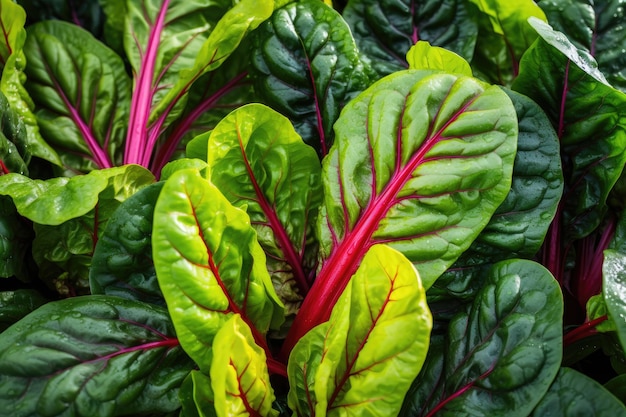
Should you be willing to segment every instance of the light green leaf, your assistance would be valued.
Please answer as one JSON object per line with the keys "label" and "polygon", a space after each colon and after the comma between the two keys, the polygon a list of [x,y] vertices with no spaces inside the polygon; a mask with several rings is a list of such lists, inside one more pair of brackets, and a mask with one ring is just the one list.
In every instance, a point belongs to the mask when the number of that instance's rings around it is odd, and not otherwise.
{"label": "light green leaf", "polygon": [[197,170],[176,171],[166,182],[155,206],[152,243],[154,263],[159,283],[164,295],[182,346],[200,367],[203,372],[208,372],[211,363],[213,340],[217,332],[231,315],[239,313],[253,330],[256,342],[265,348],[264,336],[271,325],[279,325],[283,318],[282,306],[274,290],[268,273],[265,267],[265,256],[257,240],[256,235],[245,212],[232,206],[213,184],[203,178]]}
{"label": "light green leaf", "polygon": [[602,268],[603,274],[603,293],[609,317],[616,326],[617,334],[623,350],[626,351],[626,254],[613,250],[604,250],[604,260]]}
{"label": "light green leaf", "polygon": [[211,380],[209,376],[197,370],[192,370],[184,381],[180,388],[179,397],[181,401],[182,410],[179,417],[217,417],[214,405],[214,395],[211,386]]}
{"label": "light green leaf", "polygon": [[268,268],[281,298],[288,308],[288,312],[295,313],[297,306],[310,287],[308,278],[315,268],[317,249],[313,228],[322,198],[321,185],[321,165],[314,149],[304,143],[286,117],[261,104],[249,104],[232,112],[218,124],[212,132],[208,144],[208,163],[211,168],[211,180],[232,204],[246,211],[257,233],[259,241],[266,253]]}
{"label": "light green leaf", "polygon": [[216,414],[220,417],[227,417],[237,415],[278,416],[277,412],[271,408],[275,397],[270,383],[266,359],[265,351],[255,343],[252,333],[247,325],[238,314],[234,314],[223,325],[217,333],[213,342],[213,360],[210,370],[211,384],[214,395]]}
{"label": "light green leaf", "polygon": [[425,292],[416,270],[404,256],[395,250],[383,245],[376,245],[369,250],[358,269],[333,309],[330,320],[309,332],[296,344],[289,362],[288,371],[292,389],[289,395],[289,403],[300,415],[331,416],[395,415],[399,412],[402,401],[411,383],[421,368],[427,352],[432,324],[432,318],[425,299]]}
{"label": "light green leaf", "polygon": [[471,68],[468,62],[460,56],[453,52],[443,48],[435,46],[431,46],[427,41],[419,41],[409,49],[406,55],[409,69],[427,69],[440,70],[452,73],[457,73],[469,76],[473,76]]}

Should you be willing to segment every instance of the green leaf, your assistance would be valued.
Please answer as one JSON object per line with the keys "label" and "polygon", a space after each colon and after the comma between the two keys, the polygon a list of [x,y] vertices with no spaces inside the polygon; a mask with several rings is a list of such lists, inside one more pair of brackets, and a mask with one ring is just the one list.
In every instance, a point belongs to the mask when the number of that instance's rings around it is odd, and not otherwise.
{"label": "green leaf", "polygon": [[309,278],[316,266],[317,245],[313,229],[322,198],[321,185],[321,167],[315,151],[303,142],[287,118],[261,104],[249,104],[234,111],[221,121],[212,132],[208,144],[208,163],[211,168],[211,180],[232,204],[246,211],[257,233],[259,242],[266,253],[268,268],[279,294],[291,313],[295,313],[299,303],[310,287]]}
{"label": "green leaf", "polygon": [[47,304],[36,310],[2,333],[0,340],[0,409],[14,417],[39,416],[84,415],[104,417],[174,411],[180,406],[177,397],[178,387],[193,365],[180,348],[166,310],[155,306],[109,296],[87,296],[67,299]]}
{"label": "green leaf", "polygon": [[422,415],[452,416],[465,415],[488,415],[527,416],[548,389],[560,366],[562,355],[562,327],[563,301],[559,285],[543,266],[528,260],[510,260],[497,263],[491,268],[483,288],[468,308],[454,317],[448,326],[447,337],[444,342],[431,348],[424,367],[425,371],[415,381],[405,403],[403,415],[417,416]]}
{"label": "green leaf", "polygon": [[30,159],[30,151],[27,143],[25,126],[19,116],[10,106],[5,96],[0,91],[0,175],[4,175],[12,172],[25,175],[28,175],[28,169],[27,165]]}
{"label": "green leaf", "polygon": [[277,412],[271,409],[275,397],[270,382],[264,349],[256,345],[251,330],[239,314],[234,314],[223,325],[215,336],[213,343],[213,359],[210,370],[211,384],[214,395],[216,414],[224,417],[238,415],[271,416],[278,416]]}
{"label": "green leaf", "polygon": [[[626,163],[626,142],[624,138],[626,122],[626,95],[610,87],[592,59],[583,51],[577,50],[564,35],[551,29],[548,25],[536,19],[529,20],[541,37],[526,53],[520,64],[520,73],[514,84],[513,89],[529,96],[543,108],[555,128],[560,139],[565,182],[565,188],[562,203],[563,216],[561,221],[562,241],[567,242],[584,237],[598,227],[607,210],[606,202],[609,192],[617,181]],[[557,246],[561,242],[549,243]]]}
{"label": "green leaf", "polygon": [[95,247],[89,273],[90,290],[92,294],[105,294],[118,296],[123,298],[161,305],[166,305],[157,280],[153,264],[151,243],[154,206],[164,183],[160,182],[150,185],[138,191],[122,203],[111,215]]}
{"label": "green leaf", "polygon": [[36,115],[43,136],[59,153],[67,170],[84,172],[97,168],[108,168],[121,161],[122,143],[126,133],[130,100],[130,81],[121,58],[86,31],[72,24],[60,21],[45,21],[29,27],[27,40],[24,49],[28,62],[26,73],[28,79],[26,86],[37,106]]}
{"label": "green leaf", "polygon": [[596,59],[599,69],[606,77],[609,83],[622,91],[626,93],[626,56],[622,51],[626,45],[626,34],[623,29],[623,24],[625,15],[623,5],[620,0],[607,0],[600,2],[596,2],[588,0],[554,0],[556,1],[542,2],[537,3],[545,13],[550,24],[557,30],[564,33],[575,46],[588,52]]}
{"label": "green leaf", "polygon": [[20,290],[0,292],[0,332],[4,331],[8,327],[21,319],[28,314],[48,301],[42,294],[35,290],[29,289],[20,289]]}
{"label": "green leaf", "polygon": [[343,12],[343,16],[350,26],[360,50],[367,56],[375,70],[382,76],[408,67],[405,57],[410,48],[419,41],[426,41],[433,45],[449,50],[468,60],[473,56],[478,29],[466,1],[454,0],[426,0],[418,2],[406,0],[393,1],[389,0],[350,0]]}
{"label": "green leaf", "polygon": [[520,59],[537,37],[537,33],[528,23],[528,19],[531,17],[546,21],[546,16],[534,0],[517,0],[513,2],[506,0],[470,0],[479,8],[479,33],[477,39],[475,53],[471,64],[481,76],[489,81],[503,85],[510,85],[518,73]]}
{"label": "green leaf", "polygon": [[99,37],[102,31],[103,22],[105,17],[103,14],[98,0],[84,0],[80,2],[69,2],[65,0],[19,0],[19,4],[25,9],[30,24],[41,21],[48,20],[63,20],[79,26],[91,32],[95,37]]}
{"label": "green leaf", "polygon": [[61,161],[55,151],[44,141],[39,132],[38,123],[32,111],[34,104],[24,86],[26,61],[23,49],[26,38],[26,31],[24,27],[26,16],[24,9],[10,0],[0,0],[0,26],[4,36],[0,36],[0,70],[2,74],[0,81],[0,89],[8,100],[13,111],[21,117],[26,129],[25,143],[28,144],[29,151],[32,155],[49,161],[60,166]]}
{"label": "green leaf", "polygon": [[409,69],[432,69],[472,76],[472,71],[468,62],[458,55],[451,51],[440,47],[432,46],[426,41],[418,41],[415,45],[411,47],[407,53],[407,60]]}
{"label": "green leaf", "polygon": [[426,356],[432,324],[432,318],[425,299],[425,292],[415,268],[402,254],[384,245],[376,245],[369,250],[358,269],[333,309],[330,320],[309,332],[296,344],[289,361],[288,370],[291,389],[289,396],[290,407],[299,415],[307,416],[372,415],[397,415],[406,392],[419,371]]}
{"label": "green leaf", "polygon": [[563,188],[563,179],[558,138],[549,120],[541,108],[534,102],[521,94],[505,89],[516,109],[519,130],[517,151],[513,168],[513,176],[511,188],[505,200],[497,209],[486,226],[467,251],[463,253],[453,266],[446,271],[429,292],[429,301],[443,297],[451,296],[455,298],[472,299],[482,286],[483,266],[503,260],[517,258],[532,259],[540,249],[550,226],[556,214]]}
{"label": "green leaf", "polygon": [[618,337],[624,350],[626,351],[626,254],[613,250],[604,250],[604,261],[602,266],[603,276],[603,293],[610,319],[615,323]]}
{"label": "green leaf", "polygon": [[251,73],[255,81],[255,88],[268,104],[289,118],[305,142],[315,148],[320,156],[326,155],[334,140],[332,128],[341,110],[346,103],[369,85],[373,75],[372,69],[362,61],[349,28],[339,14],[319,0],[304,0],[291,3],[275,11],[269,20],[260,26],[254,35]]}
{"label": "green leaf", "polygon": [[155,269],[182,346],[204,372],[208,372],[211,363],[213,339],[221,326],[234,314],[240,313],[255,334],[255,341],[264,347],[264,335],[271,325],[279,325],[283,317],[282,306],[274,290],[268,273],[265,267],[265,257],[246,213],[232,206],[213,184],[205,179],[196,170],[182,170],[174,173],[166,182],[155,206],[152,244]]}
{"label": "green leaf", "polygon": [[610,392],[616,397],[623,403],[626,404],[626,374],[622,374],[609,380],[605,385],[604,383],[604,388]]}
{"label": "green leaf", "polygon": [[622,417],[626,416],[626,409],[623,404],[601,385],[592,379],[572,369],[562,368],[546,394],[534,410],[531,416],[536,417],[555,415],[566,417],[583,416],[603,416]]}
{"label": "green leaf", "polygon": [[209,376],[197,370],[192,370],[190,374],[185,379],[180,389],[179,395],[182,407],[180,417],[217,417],[214,405],[214,395],[211,386],[211,380]]}

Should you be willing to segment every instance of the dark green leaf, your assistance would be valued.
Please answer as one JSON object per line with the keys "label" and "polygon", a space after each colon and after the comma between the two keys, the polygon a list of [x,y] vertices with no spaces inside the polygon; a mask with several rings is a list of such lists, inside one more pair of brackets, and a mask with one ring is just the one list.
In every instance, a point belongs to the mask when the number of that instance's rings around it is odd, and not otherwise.
{"label": "dark green leaf", "polygon": [[622,417],[626,416],[626,409],[623,404],[601,385],[592,379],[572,369],[562,367],[549,390],[536,407],[531,415],[533,417],[558,416],[567,417],[592,416]]}
{"label": "dark green leaf", "polygon": [[14,276],[23,281],[29,281],[31,277],[29,265],[31,261],[30,254],[30,248],[33,237],[32,225],[18,214],[12,201],[7,197],[2,196],[0,199],[0,278],[5,278]]}
{"label": "dark green leaf", "polygon": [[615,323],[617,334],[622,346],[622,349],[626,351],[626,253],[620,252],[613,250],[604,250],[604,260],[602,268],[603,272],[603,293],[610,319]]}
{"label": "dark green leaf", "polygon": [[133,300],[142,301],[159,305],[165,304],[155,273],[152,258],[152,247],[151,243],[154,206],[164,183],[160,182],[143,188],[126,200],[116,209],[108,220],[107,225],[100,237],[94,251],[89,274],[91,293],[114,295]]}
{"label": "dark green leaf", "polygon": [[626,55],[623,51],[626,47],[626,31],[624,31],[625,12],[622,0],[606,0],[602,1],[584,0],[554,0],[537,3],[544,11],[550,24],[557,30],[564,33],[573,44],[589,53],[596,59],[599,68],[611,84],[622,91],[626,92]]}
{"label": "dark green leaf", "polygon": [[24,7],[27,14],[29,24],[46,20],[63,20],[79,26],[89,31],[96,37],[101,35],[104,17],[98,0],[83,0],[79,1],[57,0],[18,0],[17,3]]}
{"label": "dark green leaf", "polygon": [[567,242],[584,237],[598,227],[606,211],[606,200],[609,192],[618,179],[626,162],[626,142],[624,138],[626,127],[626,94],[614,89],[608,85],[591,57],[583,51],[577,50],[564,35],[551,29],[548,25],[536,19],[530,19],[531,23],[540,35],[540,39],[527,51],[520,64],[520,73],[513,86],[515,90],[527,95],[541,105],[553,124],[561,141],[565,187],[562,203],[562,241]]}
{"label": "dark green leaf", "polygon": [[367,56],[375,70],[382,76],[402,69],[406,69],[408,65],[405,57],[410,48],[420,40],[426,41],[433,45],[447,49],[468,60],[473,56],[478,30],[477,25],[472,17],[467,2],[460,0],[424,0],[420,1],[402,0],[350,0],[343,12],[343,16],[350,26],[360,50]]}
{"label": "dark green leaf", "polygon": [[173,411],[180,406],[177,398],[178,388],[193,365],[180,348],[166,310],[155,306],[108,296],[86,296],[67,299],[42,306],[6,330],[0,339],[0,409],[12,417],[43,416],[48,417],[73,415],[107,417]]}
{"label": "dark green leaf", "polygon": [[[539,264],[525,260],[510,260],[496,263],[490,271],[483,288],[466,311],[455,316],[449,326],[447,338],[443,346],[444,355],[435,347],[426,359],[425,370],[414,382],[414,387],[405,405],[406,415],[435,415],[439,416],[486,415],[527,416],[548,389],[560,366],[562,354],[562,325],[563,303],[560,288],[549,272]],[[428,364],[432,359],[436,364]]]}
{"label": "dark green leaf", "polygon": [[8,327],[18,321],[29,313],[48,301],[42,294],[34,290],[22,289],[20,290],[0,292],[0,332],[4,331]]}
{"label": "dark green leaf", "polygon": [[291,3],[275,11],[269,20],[258,28],[253,39],[252,74],[255,80],[255,87],[268,104],[288,117],[305,142],[315,148],[320,156],[325,156],[334,140],[332,127],[346,103],[369,85],[373,75],[371,69],[362,61],[348,26],[339,14],[319,0],[305,0]]}
{"label": "dark green leaf", "polygon": [[622,374],[609,380],[605,385],[604,383],[604,388],[606,389],[619,399],[623,404],[626,404],[626,374]]}

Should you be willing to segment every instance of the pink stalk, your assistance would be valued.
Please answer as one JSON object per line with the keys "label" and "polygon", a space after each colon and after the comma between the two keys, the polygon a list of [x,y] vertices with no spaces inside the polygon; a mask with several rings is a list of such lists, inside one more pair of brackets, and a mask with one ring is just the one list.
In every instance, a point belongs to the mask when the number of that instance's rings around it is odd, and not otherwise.
{"label": "pink stalk", "polygon": [[133,163],[137,164],[141,164],[142,160],[142,154],[146,151],[148,140],[148,123],[152,105],[153,95],[152,85],[160,38],[165,22],[165,18],[169,4],[169,0],[164,0],[160,10],[155,24],[151,30],[148,42],[143,60],[132,95],[131,108],[128,131],[125,148],[124,164],[129,164]]}

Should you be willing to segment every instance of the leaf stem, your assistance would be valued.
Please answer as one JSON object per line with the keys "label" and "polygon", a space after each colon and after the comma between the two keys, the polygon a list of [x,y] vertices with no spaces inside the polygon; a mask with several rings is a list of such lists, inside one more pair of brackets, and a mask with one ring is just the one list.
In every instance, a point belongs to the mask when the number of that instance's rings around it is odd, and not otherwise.
{"label": "leaf stem", "polygon": [[564,335],[563,340],[563,346],[564,348],[572,345],[573,343],[591,336],[597,333],[596,327],[600,324],[608,320],[608,315],[604,315],[592,320],[584,323],[573,330]]}

